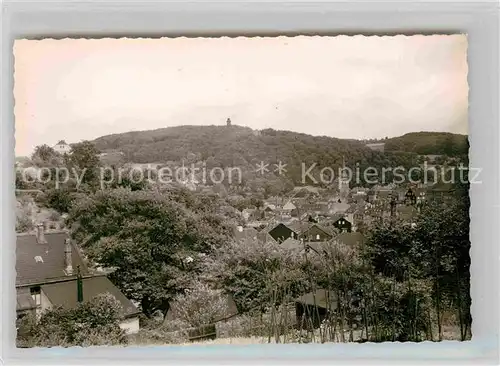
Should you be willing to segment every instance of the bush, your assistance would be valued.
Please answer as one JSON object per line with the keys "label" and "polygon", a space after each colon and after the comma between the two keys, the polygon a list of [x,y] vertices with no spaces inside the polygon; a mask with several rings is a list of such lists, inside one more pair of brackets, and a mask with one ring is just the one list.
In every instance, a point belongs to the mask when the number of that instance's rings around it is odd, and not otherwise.
{"label": "bush", "polygon": [[305,277],[302,270],[303,260],[302,256],[287,250],[276,243],[263,243],[257,240],[247,239],[228,243],[217,249],[215,255],[206,262],[206,272],[212,276],[211,280],[221,286],[232,295],[240,313],[251,311],[258,308],[263,309],[271,303],[273,291],[277,296],[274,303],[280,303],[284,292],[289,292],[289,296],[294,297],[304,285]]}
{"label": "bush", "polygon": [[90,301],[79,304],[76,308],[66,309],[59,307],[45,311],[38,321],[30,316],[23,318],[18,327],[18,347],[47,347],[60,346],[64,347],[79,346],[117,345],[126,343],[124,331],[119,327],[120,315],[120,304],[115,298],[107,294],[97,296]]}
{"label": "bush", "polygon": [[52,210],[49,215],[48,217],[49,221],[56,222],[60,220],[61,218],[61,214],[56,211]]}
{"label": "bush", "polygon": [[188,324],[192,327],[197,327],[213,323],[227,314],[228,308],[228,302],[226,297],[218,290],[212,289],[207,285],[198,281],[193,284],[191,289],[186,290],[184,294],[180,294],[174,298],[175,310],[176,318]]}
{"label": "bush", "polygon": [[32,202],[29,198],[20,196],[17,201],[16,212],[16,232],[27,232],[33,229],[34,227],[32,216],[31,212]]}
{"label": "bush", "polygon": [[26,232],[30,231],[34,229],[34,225],[32,219],[27,215],[22,214],[24,215],[18,215],[16,219],[16,226],[15,230],[19,233]]}
{"label": "bush", "polygon": [[[271,312],[268,311],[263,313],[252,313],[240,315],[225,322],[220,322],[216,324],[218,337],[223,338],[254,337],[267,337],[272,331],[271,327],[272,321],[272,317]],[[279,317],[278,313],[277,317]]]}
{"label": "bush", "polygon": [[150,327],[144,328],[141,329],[138,334],[131,336],[131,343],[139,345],[164,344],[177,344],[189,342],[189,329],[193,328],[186,322],[179,320],[172,320],[154,328],[154,324],[150,324]]}

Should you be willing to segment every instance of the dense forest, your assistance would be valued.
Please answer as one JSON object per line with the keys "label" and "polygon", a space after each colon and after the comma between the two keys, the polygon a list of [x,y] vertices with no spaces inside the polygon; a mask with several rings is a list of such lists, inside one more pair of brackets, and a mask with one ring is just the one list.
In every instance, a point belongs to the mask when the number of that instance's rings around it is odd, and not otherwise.
{"label": "dense forest", "polygon": [[397,151],[412,152],[423,155],[445,155],[450,156],[467,155],[469,146],[468,143],[468,138],[466,135],[438,132],[415,132],[406,134],[405,135],[384,140],[386,151]]}
{"label": "dense forest", "polygon": [[138,163],[157,163],[206,161],[208,168],[216,166],[225,167],[242,167],[252,171],[257,163],[262,161],[272,164],[281,161],[287,164],[287,174],[294,183],[300,182],[303,162],[307,167],[317,163],[314,173],[325,167],[336,169],[341,167],[345,158],[346,165],[354,169],[357,165],[361,170],[369,166],[377,168],[402,166],[408,168],[418,165],[418,154],[445,154],[450,156],[467,154],[467,136],[444,133],[432,133],[424,132],[408,134],[400,137],[385,140],[387,148],[385,152],[373,151],[365,146],[363,141],[340,139],[324,136],[315,136],[287,131],[265,129],[257,133],[248,127],[234,126],[177,126],[149,131],[137,131],[100,137],[93,142],[100,151],[118,150],[124,153],[124,161]]}

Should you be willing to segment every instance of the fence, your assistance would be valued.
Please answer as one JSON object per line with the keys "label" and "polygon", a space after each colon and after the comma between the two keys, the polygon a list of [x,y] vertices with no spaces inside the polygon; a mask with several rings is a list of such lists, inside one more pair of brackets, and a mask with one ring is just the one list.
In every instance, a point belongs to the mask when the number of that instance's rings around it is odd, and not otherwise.
{"label": "fence", "polygon": [[388,341],[459,340],[471,339],[470,328],[464,328],[463,315],[453,300],[442,298],[428,298],[426,306],[421,306],[425,298],[422,290],[417,287],[418,283],[413,278],[400,282],[387,282],[384,294],[369,290],[370,284],[365,285],[366,292],[355,298],[348,292],[328,296],[323,293],[323,297],[313,298],[319,292],[313,292],[312,299],[305,305],[299,302],[303,297],[293,300],[285,299],[285,305],[268,306],[264,313],[259,309],[254,309],[244,314],[231,316],[213,323],[197,327],[187,327],[171,330],[166,327],[158,336],[158,341],[166,343],[178,343],[215,341],[219,342],[268,343],[303,343]]}

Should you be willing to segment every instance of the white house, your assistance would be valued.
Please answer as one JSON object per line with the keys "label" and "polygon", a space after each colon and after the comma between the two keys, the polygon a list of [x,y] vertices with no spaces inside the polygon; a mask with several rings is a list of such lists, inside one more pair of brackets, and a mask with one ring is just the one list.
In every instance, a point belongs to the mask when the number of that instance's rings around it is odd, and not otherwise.
{"label": "white house", "polygon": [[292,216],[292,212],[297,210],[296,206],[290,201],[289,201],[283,206],[282,210],[282,214],[287,217]]}
{"label": "white house", "polygon": [[69,154],[71,150],[71,148],[64,140],[60,140],[57,144],[53,146],[54,151],[62,155],[65,154]]}

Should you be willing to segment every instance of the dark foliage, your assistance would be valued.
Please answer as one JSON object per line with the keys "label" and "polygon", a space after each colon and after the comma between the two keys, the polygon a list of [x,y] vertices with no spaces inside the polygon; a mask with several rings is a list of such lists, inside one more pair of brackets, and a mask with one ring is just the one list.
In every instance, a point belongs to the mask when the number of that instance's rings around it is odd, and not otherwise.
{"label": "dark foliage", "polygon": [[465,135],[461,135],[449,133],[437,132],[416,132],[414,133],[409,133],[402,136],[385,140],[385,151],[398,151],[411,152],[423,155],[442,155],[453,156],[466,155],[468,152],[468,137]]}
{"label": "dark foliage", "polygon": [[[344,159],[347,165],[354,169],[358,163],[361,170],[369,166],[377,168],[402,166],[407,169],[417,164],[417,154],[440,154],[446,142],[450,141],[450,146],[444,149],[451,154],[462,153],[464,149],[460,143],[468,140],[464,136],[441,133],[427,133],[409,134],[402,137],[388,140],[388,152],[384,153],[373,151],[365,147],[361,141],[340,139],[323,136],[313,136],[287,131],[278,131],[270,129],[263,130],[260,135],[255,135],[250,128],[235,126],[228,128],[221,126],[178,126],[158,130],[133,132],[104,136],[94,141],[96,147],[102,150],[116,149],[124,152],[126,161],[139,163],[187,161],[191,158],[206,161],[208,169],[212,166],[231,167],[238,166],[254,172],[256,163],[264,161],[272,164],[281,161],[287,164],[287,175],[294,183],[301,182],[302,162],[308,168],[314,164],[318,164],[313,170],[316,180],[322,167],[329,167],[335,170],[341,167]],[[407,142],[409,147],[405,147]]]}

